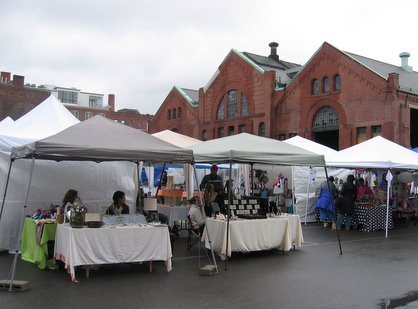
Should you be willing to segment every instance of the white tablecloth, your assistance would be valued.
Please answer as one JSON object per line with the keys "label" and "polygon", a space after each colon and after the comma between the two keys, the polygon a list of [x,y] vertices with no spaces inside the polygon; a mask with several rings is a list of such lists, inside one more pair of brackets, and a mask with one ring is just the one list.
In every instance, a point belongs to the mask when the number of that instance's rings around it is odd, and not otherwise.
{"label": "white tablecloth", "polygon": [[301,223],[300,216],[296,214],[285,214],[279,217],[280,218],[287,218],[289,221],[290,227],[290,231],[291,237],[290,235],[292,245],[296,247],[301,247],[301,246],[304,241],[302,228]]}
{"label": "white tablecloth", "polygon": [[187,220],[187,216],[190,209],[190,205],[182,206],[174,206],[164,205],[159,204],[157,207],[158,212],[167,216],[168,217],[169,225],[172,226],[174,225],[174,221],[181,220]]}
{"label": "white tablecloth", "polygon": [[211,218],[207,218],[207,224],[205,228],[202,241],[205,241],[206,248],[210,248],[208,238],[206,233],[209,231],[209,236],[212,243],[213,250],[219,254],[222,259],[226,259],[226,255],[231,256],[231,252],[245,252],[275,249],[282,249],[286,251],[290,250],[293,244],[300,246],[303,241],[303,237],[300,222],[299,216],[282,216],[274,218],[249,220],[231,220],[229,225],[228,246],[228,253],[226,249],[226,243],[227,237],[226,232],[227,222],[224,220],[219,220]]}
{"label": "white tablecloth", "polygon": [[167,267],[167,271],[171,271],[172,266],[171,263],[172,252],[169,234],[167,226],[146,226],[130,225],[117,227],[105,226],[98,228],[73,228],[68,224],[58,224],[56,232],[55,247],[54,255],[55,259],[63,261],[66,267],[69,271],[73,280],[75,280],[75,266],[86,265],[107,264],[137,262],[160,260],[165,261]]}

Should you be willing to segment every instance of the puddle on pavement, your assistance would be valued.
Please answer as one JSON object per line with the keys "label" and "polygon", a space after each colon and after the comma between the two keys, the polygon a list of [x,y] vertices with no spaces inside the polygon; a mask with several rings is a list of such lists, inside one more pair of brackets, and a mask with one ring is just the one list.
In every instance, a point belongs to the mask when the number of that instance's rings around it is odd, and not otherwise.
{"label": "puddle on pavement", "polygon": [[412,291],[398,298],[386,299],[382,299],[381,303],[379,303],[379,308],[382,309],[390,309],[395,308],[399,309],[404,308],[418,308],[418,291]]}

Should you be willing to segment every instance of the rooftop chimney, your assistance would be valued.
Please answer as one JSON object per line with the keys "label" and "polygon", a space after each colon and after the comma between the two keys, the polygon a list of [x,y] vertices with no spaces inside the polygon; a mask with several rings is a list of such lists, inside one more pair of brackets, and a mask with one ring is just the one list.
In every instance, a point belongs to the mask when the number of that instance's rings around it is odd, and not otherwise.
{"label": "rooftop chimney", "polygon": [[269,56],[269,58],[271,58],[275,60],[279,60],[279,57],[277,53],[277,48],[279,45],[279,44],[275,42],[271,42],[269,45],[270,49],[271,47],[271,52]]}
{"label": "rooftop chimney", "polygon": [[108,102],[109,110],[111,111],[115,111],[115,95],[113,94],[109,94],[108,97]]}
{"label": "rooftop chimney", "polygon": [[413,68],[412,67],[408,65],[408,59],[410,55],[411,54],[407,52],[403,52],[399,54],[399,56],[401,59],[401,68],[406,71],[408,72],[412,72],[413,70]]}
{"label": "rooftop chimney", "polygon": [[11,78],[11,73],[9,72],[3,72],[3,70],[0,74],[1,74],[0,82],[3,83],[9,83],[9,82]]}
{"label": "rooftop chimney", "polygon": [[24,76],[18,75],[13,75],[13,80],[12,82],[15,87],[19,88],[23,88],[24,86]]}

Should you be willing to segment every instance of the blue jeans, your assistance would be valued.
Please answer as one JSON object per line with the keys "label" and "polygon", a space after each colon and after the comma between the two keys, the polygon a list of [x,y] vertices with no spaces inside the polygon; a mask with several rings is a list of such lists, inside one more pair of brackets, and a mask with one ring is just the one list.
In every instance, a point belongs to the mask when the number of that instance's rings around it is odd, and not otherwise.
{"label": "blue jeans", "polygon": [[345,214],[338,213],[337,220],[337,229],[341,229],[341,226],[345,218],[345,229],[348,230],[350,229],[352,222],[352,216],[349,216]]}

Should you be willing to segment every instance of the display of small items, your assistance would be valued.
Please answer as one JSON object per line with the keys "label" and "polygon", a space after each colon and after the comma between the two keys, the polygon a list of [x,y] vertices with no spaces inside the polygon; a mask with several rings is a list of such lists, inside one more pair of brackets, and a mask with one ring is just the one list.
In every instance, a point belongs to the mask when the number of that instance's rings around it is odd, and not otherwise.
{"label": "display of small items", "polygon": [[63,214],[63,209],[61,209],[58,205],[50,204],[50,205],[49,209],[38,209],[33,212],[29,215],[28,216],[35,220],[47,219],[51,219],[55,220],[57,216],[58,215]]}
{"label": "display of small items", "polygon": [[176,226],[179,228],[177,229],[183,230],[187,230],[189,228],[189,224],[188,220],[177,220],[175,221],[174,222],[174,226]]}
{"label": "display of small items", "polygon": [[[248,200],[242,199],[240,200],[233,200],[231,206],[230,204],[231,214],[232,216],[236,216],[246,214],[260,214],[260,205],[259,205],[257,200]],[[226,205],[227,203],[229,201],[226,201]]]}

